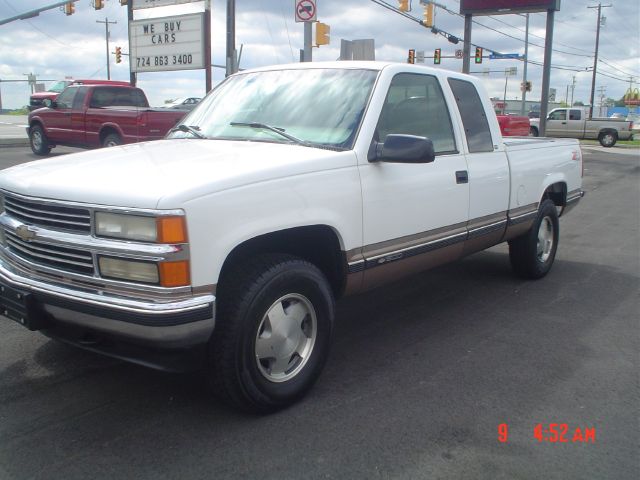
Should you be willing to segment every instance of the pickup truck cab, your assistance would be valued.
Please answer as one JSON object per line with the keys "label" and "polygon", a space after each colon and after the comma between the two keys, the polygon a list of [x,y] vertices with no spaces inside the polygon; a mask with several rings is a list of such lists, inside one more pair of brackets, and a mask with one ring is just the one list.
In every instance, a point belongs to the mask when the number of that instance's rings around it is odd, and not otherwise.
{"label": "pickup truck cab", "polygon": [[29,114],[27,131],[32,151],[38,155],[46,155],[57,145],[63,145],[90,148],[111,146],[163,138],[169,130],[185,115],[184,111],[150,108],[146,97],[141,89],[126,85],[87,85],[75,84],[68,86],[54,101],[44,100],[46,108],[37,109]]}
{"label": "pickup truck cab", "polygon": [[86,349],[158,368],[182,369],[203,364],[211,387],[222,398],[241,409],[264,412],[282,408],[299,399],[317,380],[329,353],[336,298],[381,286],[396,279],[452,261],[507,241],[513,271],[527,279],[542,279],[552,268],[559,241],[559,218],[582,198],[582,156],[577,140],[518,138],[503,140],[489,99],[480,81],[464,74],[414,65],[373,62],[318,62],[260,68],[232,75],[212,91],[165,140],[84,152],[13,167],[0,172],[1,215],[0,220],[0,301],[8,317],[27,327]]}
{"label": "pickup truck cab", "polygon": [[79,79],[77,80],[65,80],[54,83],[47,91],[41,92],[36,92],[31,95],[28,110],[30,111],[41,108],[45,106],[45,100],[55,101],[59,94],[63,92],[66,87],[70,85],[109,85],[130,86],[128,82],[121,81],[88,79],[86,80]]}
{"label": "pickup truck cab", "polygon": [[[586,109],[571,107],[573,108],[555,108],[547,116],[545,136],[554,137],[584,139],[597,139],[603,147],[613,147],[618,140],[626,140],[631,139],[633,122],[609,118],[597,119],[589,119]],[[539,119],[531,119],[531,134],[536,137],[539,133]]]}

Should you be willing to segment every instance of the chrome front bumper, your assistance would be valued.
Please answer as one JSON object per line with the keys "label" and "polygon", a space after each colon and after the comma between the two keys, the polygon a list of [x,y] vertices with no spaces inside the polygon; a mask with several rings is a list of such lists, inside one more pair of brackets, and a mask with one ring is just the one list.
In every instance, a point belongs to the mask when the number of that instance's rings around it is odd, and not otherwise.
{"label": "chrome front bumper", "polygon": [[159,348],[184,348],[206,343],[213,330],[215,314],[215,295],[206,293],[167,301],[156,299],[139,299],[128,296],[106,292],[96,287],[80,286],[28,277],[28,273],[0,256],[0,283],[25,294],[29,294],[38,318],[33,330],[54,331],[59,327],[71,327],[74,331],[95,336],[105,335],[132,343]]}

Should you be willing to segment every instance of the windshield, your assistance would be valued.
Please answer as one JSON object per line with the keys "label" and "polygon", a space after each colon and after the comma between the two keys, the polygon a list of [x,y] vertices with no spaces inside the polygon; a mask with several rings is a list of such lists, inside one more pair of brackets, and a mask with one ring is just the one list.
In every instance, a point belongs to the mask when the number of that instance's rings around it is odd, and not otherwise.
{"label": "windshield", "polygon": [[57,93],[61,93],[66,87],[70,82],[64,81],[59,81],[55,83],[48,89],[48,91]]}
{"label": "windshield", "polygon": [[[201,102],[181,123],[194,128],[207,138],[218,139],[263,141],[288,143],[292,141],[268,128],[255,127],[259,124],[275,128],[311,146],[324,146],[348,149],[352,146],[378,71],[347,69],[319,69],[296,69],[248,73],[234,76],[225,81]],[[185,131],[174,131],[168,138],[194,137]]]}

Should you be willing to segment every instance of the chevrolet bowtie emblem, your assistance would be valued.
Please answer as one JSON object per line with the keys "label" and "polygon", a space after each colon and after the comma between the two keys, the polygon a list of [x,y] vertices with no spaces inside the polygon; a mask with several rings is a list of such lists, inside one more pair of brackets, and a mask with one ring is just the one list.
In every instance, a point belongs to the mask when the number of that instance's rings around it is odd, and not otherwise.
{"label": "chevrolet bowtie emblem", "polygon": [[15,232],[16,234],[21,240],[25,242],[29,242],[30,241],[36,237],[36,231],[32,229],[29,226],[25,225],[19,225],[21,226],[17,227]]}

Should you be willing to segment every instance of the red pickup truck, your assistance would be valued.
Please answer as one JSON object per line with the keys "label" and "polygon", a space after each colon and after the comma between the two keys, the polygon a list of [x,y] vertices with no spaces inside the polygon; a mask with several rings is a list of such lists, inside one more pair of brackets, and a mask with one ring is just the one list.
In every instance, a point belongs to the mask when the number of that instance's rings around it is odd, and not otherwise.
{"label": "red pickup truck", "polygon": [[60,94],[55,101],[45,100],[46,107],[33,111],[29,114],[27,131],[32,151],[38,155],[46,155],[57,145],[73,146],[87,148],[104,147],[163,138],[170,129],[185,115],[184,111],[150,108],[146,97],[141,89],[129,86],[105,85],[70,85]]}
{"label": "red pickup truck", "polygon": [[530,121],[529,117],[506,114],[504,115],[497,115],[497,117],[501,132],[503,136],[530,136]]}

